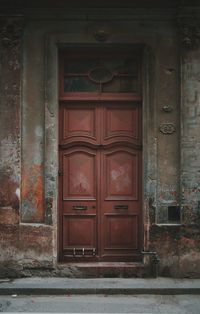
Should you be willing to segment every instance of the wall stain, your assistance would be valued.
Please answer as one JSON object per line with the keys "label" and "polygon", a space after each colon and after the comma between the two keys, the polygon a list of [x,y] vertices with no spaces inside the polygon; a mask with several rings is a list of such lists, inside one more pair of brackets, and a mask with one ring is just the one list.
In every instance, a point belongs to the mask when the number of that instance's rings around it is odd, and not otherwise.
{"label": "wall stain", "polygon": [[43,178],[42,174],[43,166],[42,164],[34,164],[30,169],[28,173],[27,172],[22,174],[22,220],[28,222],[43,222],[44,220],[44,197],[43,182]]}
{"label": "wall stain", "polygon": [[9,175],[3,174],[0,178],[0,207],[7,207],[9,206],[17,210],[19,209],[19,199],[17,195],[16,196],[16,191],[18,188],[18,184],[15,182],[14,182],[11,180]]}

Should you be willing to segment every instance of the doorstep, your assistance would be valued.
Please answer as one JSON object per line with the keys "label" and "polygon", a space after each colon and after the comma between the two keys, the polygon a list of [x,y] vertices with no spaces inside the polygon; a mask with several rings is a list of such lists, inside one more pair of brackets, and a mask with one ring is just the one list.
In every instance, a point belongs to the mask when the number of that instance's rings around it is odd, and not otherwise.
{"label": "doorstep", "polygon": [[100,277],[107,278],[116,278],[114,277],[127,278],[134,277],[134,278],[138,277],[140,278],[148,276],[148,272],[147,267],[143,263],[127,262],[93,262],[95,263],[87,262],[83,263],[74,263],[58,264],[57,267],[60,270],[61,274],[66,272],[69,270],[76,279],[76,277],[81,278],[102,278]]}

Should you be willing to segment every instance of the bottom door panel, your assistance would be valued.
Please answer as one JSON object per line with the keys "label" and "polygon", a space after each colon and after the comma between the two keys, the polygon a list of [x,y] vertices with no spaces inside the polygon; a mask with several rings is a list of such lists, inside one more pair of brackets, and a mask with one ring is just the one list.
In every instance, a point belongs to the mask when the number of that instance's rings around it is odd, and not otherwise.
{"label": "bottom door panel", "polygon": [[78,215],[63,215],[63,253],[66,258],[81,259],[89,258],[93,258],[97,255],[96,237],[96,215],[82,215],[84,216]]}
{"label": "bottom door panel", "polygon": [[63,221],[63,249],[70,248],[78,248],[82,247],[86,248],[95,247],[95,241],[96,235],[95,237],[96,227],[96,221],[95,217],[89,215],[85,216],[69,216],[65,215]]}
{"label": "bottom door panel", "polygon": [[112,250],[117,252],[126,250],[131,251],[138,248],[137,238],[138,228],[137,220],[137,216],[131,215],[115,215],[107,214],[104,219],[105,223],[105,250]]}

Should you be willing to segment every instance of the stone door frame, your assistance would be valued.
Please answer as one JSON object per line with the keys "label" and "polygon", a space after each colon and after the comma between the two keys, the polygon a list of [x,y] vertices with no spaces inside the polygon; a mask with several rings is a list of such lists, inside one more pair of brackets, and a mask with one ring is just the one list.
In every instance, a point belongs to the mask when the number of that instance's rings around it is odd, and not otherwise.
{"label": "stone door frame", "polygon": [[[44,178],[43,182],[44,188],[44,220],[41,224],[53,225],[53,259],[56,264],[58,257],[58,117],[59,95],[58,60],[58,53],[60,48],[88,46],[89,47],[100,47],[103,45],[108,47],[124,45],[131,46],[138,45],[138,42],[134,42],[134,38],[129,42],[124,43],[120,38],[115,42],[104,43],[98,42],[94,39],[86,40],[80,36],[72,36],[68,33],[51,33],[46,36],[43,58],[44,67],[43,86],[44,87],[43,100],[44,107],[42,108],[44,116],[44,153],[43,157],[44,171]],[[156,133],[157,131],[155,98],[154,93],[155,80],[154,76],[155,70],[154,60],[152,51],[147,44],[141,43],[143,47],[143,114],[143,176],[142,180],[143,190],[143,236],[144,250],[148,250],[148,240],[149,236],[148,232],[150,223],[149,218],[150,200],[156,203],[157,173],[157,152]],[[27,98],[28,92],[24,80],[22,93],[23,99],[22,118],[28,105]],[[27,119],[25,125],[23,123],[22,136],[28,126]],[[26,157],[26,146],[22,144],[22,154]],[[25,221],[23,222],[31,223],[31,221]],[[22,168],[23,166],[23,157],[22,159]]]}

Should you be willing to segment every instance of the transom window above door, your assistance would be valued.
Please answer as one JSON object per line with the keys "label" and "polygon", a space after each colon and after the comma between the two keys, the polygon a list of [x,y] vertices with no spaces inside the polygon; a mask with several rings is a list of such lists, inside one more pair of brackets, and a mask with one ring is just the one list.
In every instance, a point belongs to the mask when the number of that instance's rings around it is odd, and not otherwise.
{"label": "transom window above door", "polygon": [[61,77],[60,84],[60,94],[65,98],[81,96],[83,97],[88,93],[95,95],[107,96],[110,95],[121,94],[122,99],[123,98],[130,94],[140,95],[140,80],[141,74],[140,63],[140,58],[139,54],[135,52],[121,53],[115,53],[115,52],[107,54],[105,53],[83,54],[80,60],[79,54],[68,53],[61,55],[60,70]]}

